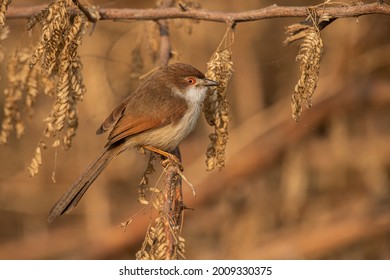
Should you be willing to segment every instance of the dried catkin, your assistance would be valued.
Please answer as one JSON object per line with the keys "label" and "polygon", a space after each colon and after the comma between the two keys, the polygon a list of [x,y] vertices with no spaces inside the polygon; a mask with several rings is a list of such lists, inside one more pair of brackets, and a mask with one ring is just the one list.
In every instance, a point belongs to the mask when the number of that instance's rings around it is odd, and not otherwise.
{"label": "dried catkin", "polygon": [[[42,74],[39,79],[39,84],[49,84],[43,88],[43,92],[54,99],[54,103],[50,115],[45,119],[46,127],[42,137],[52,139],[51,147],[56,147],[62,146],[66,150],[70,148],[78,126],[77,102],[83,100],[86,89],[83,83],[82,70],[82,64],[77,51],[82,42],[82,38],[85,32],[87,25],[87,19],[83,14],[71,15],[69,10],[76,7],[72,0],[56,0],[49,4],[47,8],[30,18],[27,24],[28,29],[33,28],[38,22],[42,27],[42,33],[30,58],[29,63],[31,69],[40,69]],[[38,86],[33,78],[29,83],[30,84],[31,92],[26,102],[32,104],[36,97],[36,91],[33,90]],[[35,154],[29,168],[30,174],[36,174],[38,170],[35,158]],[[44,138],[40,141],[45,143]]]}
{"label": "dried catkin", "polygon": [[10,4],[12,0],[1,0],[0,3],[0,28],[3,28],[5,24],[5,14],[7,10],[9,4]]}
{"label": "dried catkin", "polygon": [[330,15],[325,14],[318,18],[314,10],[309,10],[309,15],[305,23],[292,24],[286,28],[286,33],[289,35],[284,42],[285,45],[290,44],[292,42],[302,39],[302,40],[296,60],[300,62],[300,71],[301,75],[294,89],[292,96],[291,106],[292,110],[292,117],[295,121],[299,121],[302,110],[302,106],[311,107],[311,99],[317,86],[319,75],[320,63],[323,51],[323,44],[318,26],[320,23],[331,20]]}
{"label": "dried catkin", "polygon": [[[225,151],[228,138],[228,126],[230,119],[230,108],[226,94],[228,84],[232,76],[233,72],[232,52],[230,47],[234,39],[230,39],[227,47],[223,48],[219,47],[207,64],[207,69],[206,76],[207,78],[218,82],[218,86],[214,89],[209,90],[205,100],[203,109],[206,120],[210,126],[214,126],[215,130],[209,137],[211,142],[208,147],[206,153],[206,162],[207,170],[220,169],[224,167],[225,163]],[[229,28],[222,42],[226,44],[226,38],[232,38],[232,29]]]}

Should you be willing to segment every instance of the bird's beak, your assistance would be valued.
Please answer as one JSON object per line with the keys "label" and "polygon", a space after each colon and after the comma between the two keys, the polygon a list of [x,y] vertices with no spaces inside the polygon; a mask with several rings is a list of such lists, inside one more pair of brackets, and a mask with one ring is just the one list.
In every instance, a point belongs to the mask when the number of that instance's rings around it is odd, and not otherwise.
{"label": "bird's beak", "polygon": [[218,82],[208,79],[203,79],[203,85],[206,86],[218,86]]}

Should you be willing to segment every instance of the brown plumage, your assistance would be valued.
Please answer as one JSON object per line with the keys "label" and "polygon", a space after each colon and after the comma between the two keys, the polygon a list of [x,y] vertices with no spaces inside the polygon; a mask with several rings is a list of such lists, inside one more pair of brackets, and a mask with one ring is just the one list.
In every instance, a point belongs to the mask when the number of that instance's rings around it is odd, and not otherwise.
{"label": "brown plumage", "polygon": [[161,68],[140,83],[139,87],[119,104],[106,119],[95,133],[100,134],[110,131],[104,151],[81,175],[53,207],[50,211],[48,221],[52,222],[57,217],[72,210],[77,204],[89,187],[111,161],[115,157],[125,150],[137,146],[151,146],[157,149],[169,152],[176,148],[179,144],[195,126],[208,86],[216,86],[216,82],[207,79],[200,71],[188,64],[177,63]]}

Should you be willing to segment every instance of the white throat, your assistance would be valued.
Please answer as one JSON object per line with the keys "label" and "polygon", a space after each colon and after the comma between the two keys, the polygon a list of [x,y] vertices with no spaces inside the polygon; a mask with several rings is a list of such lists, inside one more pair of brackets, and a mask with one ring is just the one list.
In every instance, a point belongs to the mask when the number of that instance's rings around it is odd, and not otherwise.
{"label": "white throat", "polygon": [[188,88],[186,93],[184,94],[184,98],[186,99],[188,103],[193,104],[200,104],[204,101],[208,88],[206,87],[198,87],[194,86]]}

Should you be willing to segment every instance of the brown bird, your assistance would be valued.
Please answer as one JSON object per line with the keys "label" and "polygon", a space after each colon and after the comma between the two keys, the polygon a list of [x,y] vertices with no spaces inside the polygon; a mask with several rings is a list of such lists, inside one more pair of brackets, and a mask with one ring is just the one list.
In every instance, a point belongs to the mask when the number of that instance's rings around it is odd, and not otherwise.
{"label": "brown bird", "polygon": [[49,213],[48,219],[49,223],[64,213],[70,212],[78,203],[90,186],[111,161],[115,157],[126,150],[135,147],[143,147],[166,156],[176,148],[179,144],[193,129],[197,122],[208,87],[217,85],[217,82],[205,78],[204,74],[192,66],[187,64],[178,63],[162,67],[140,83],[139,87],[120,103],[104,121],[96,133],[101,134],[109,130],[110,132],[104,151],[88,167],[53,207]]}

